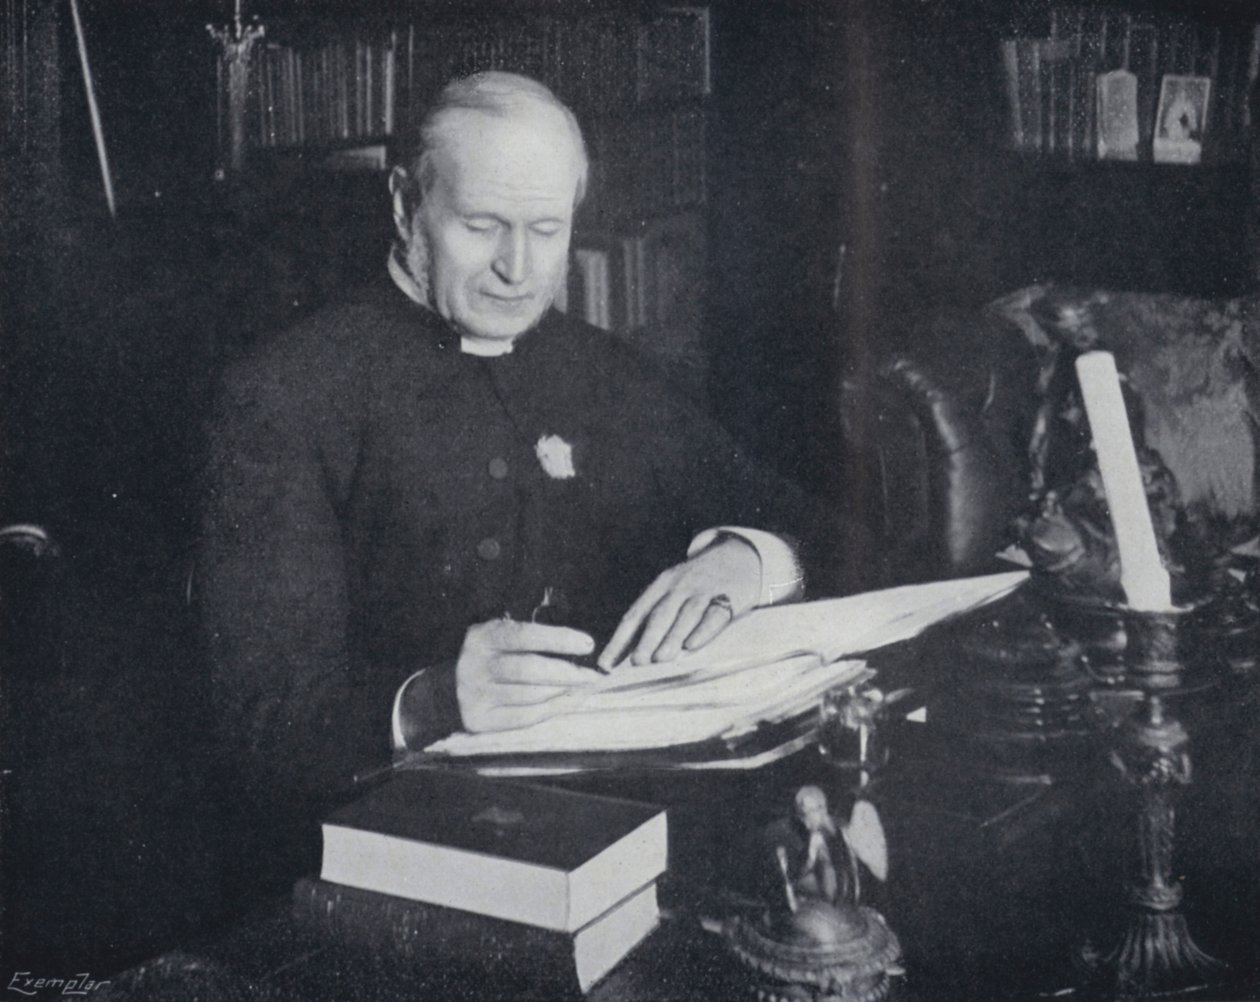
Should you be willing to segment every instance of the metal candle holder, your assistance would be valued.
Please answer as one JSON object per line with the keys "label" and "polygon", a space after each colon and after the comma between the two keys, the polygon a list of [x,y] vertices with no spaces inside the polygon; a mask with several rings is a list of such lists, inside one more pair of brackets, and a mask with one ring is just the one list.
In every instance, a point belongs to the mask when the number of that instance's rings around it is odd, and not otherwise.
{"label": "metal candle holder", "polygon": [[1190,989],[1216,980],[1226,966],[1197,947],[1179,910],[1183,889],[1172,873],[1175,838],[1175,802],[1192,779],[1188,732],[1173,714],[1169,699],[1181,686],[1185,665],[1178,649],[1185,612],[1124,612],[1127,641],[1124,663],[1128,682],[1137,689],[1141,700],[1134,715],[1120,728],[1110,760],[1137,798],[1137,873],[1129,888],[1130,914],[1119,946],[1089,961],[1091,980],[1106,985],[1121,997],[1140,997]]}

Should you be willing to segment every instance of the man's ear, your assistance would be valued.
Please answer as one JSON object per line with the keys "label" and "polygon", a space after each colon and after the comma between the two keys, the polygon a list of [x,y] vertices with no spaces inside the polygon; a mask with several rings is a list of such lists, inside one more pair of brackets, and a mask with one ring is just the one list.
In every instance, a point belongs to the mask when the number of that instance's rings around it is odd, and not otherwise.
{"label": "man's ear", "polygon": [[410,241],[413,217],[417,206],[413,204],[412,194],[415,186],[409,173],[402,166],[396,166],[389,172],[388,183],[391,196],[394,225],[399,238],[405,243]]}

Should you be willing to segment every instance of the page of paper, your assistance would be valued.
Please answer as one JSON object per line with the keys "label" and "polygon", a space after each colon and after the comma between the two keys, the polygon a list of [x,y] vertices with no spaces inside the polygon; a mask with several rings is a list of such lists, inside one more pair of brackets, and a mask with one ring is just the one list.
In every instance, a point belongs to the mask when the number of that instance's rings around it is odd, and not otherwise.
{"label": "page of paper", "polygon": [[575,700],[589,699],[592,693],[633,690],[651,683],[677,682],[707,673],[728,674],[747,668],[777,662],[801,653],[815,653],[827,662],[915,637],[930,625],[1007,595],[1028,578],[1026,569],[970,578],[908,585],[839,598],[761,608],[736,621],[705,648],[685,654],[673,662],[632,667],[624,664],[590,688],[571,696]]}
{"label": "page of paper", "polygon": [[968,579],[912,585],[842,598],[759,609],[735,622],[709,646],[666,664],[623,665],[591,685],[557,698],[553,717],[527,728],[481,734],[458,733],[429,747],[426,751],[455,756],[664,748],[742,733],[762,722],[784,719],[802,711],[829,688],[853,681],[865,670],[865,663],[842,658],[913,637],[932,624],[1005,595],[1028,578],[1023,570]]}
{"label": "page of paper", "polygon": [[720,675],[687,684],[688,698],[679,701],[671,684],[656,691],[640,690],[633,699],[601,698],[589,701],[532,726],[515,730],[478,734],[458,733],[427,750],[457,756],[641,750],[671,747],[746,733],[760,723],[773,723],[804,711],[831,687],[852,682],[866,670],[864,661],[840,661],[825,665],[816,655],[802,655],[740,674],[738,681]]}

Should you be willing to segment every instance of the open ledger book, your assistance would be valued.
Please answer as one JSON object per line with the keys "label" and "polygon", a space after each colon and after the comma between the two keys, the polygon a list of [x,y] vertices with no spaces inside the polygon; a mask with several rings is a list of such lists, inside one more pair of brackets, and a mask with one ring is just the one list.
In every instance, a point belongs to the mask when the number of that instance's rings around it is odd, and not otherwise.
{"label": "open ledger book", "polygon": [[[422,757],[476,759],[487,764],[519,760],[615,753],[629,760],[667,764],[671,750],[678,764],[711,760],[749,748],[754,737],[764,748],[767,735],[783,744],[795,740],[803,744],[801,729],[786,733],[783,728],[813,712],[823,692],[840,685],[853,684],[872,674],[855,655],[912,638],[931,625],[1004,596],[1028,578],[1023,570],[967,579],[912,585],[835,599],[761,608],[736,621],[708,646],[667,663],[634,667],[626,663],[587,687],[557,696],[554,716],[525,728],[478,734],[459,732],[426,748]],[[643,752],[668,753],[663,757],[643,757]]]}

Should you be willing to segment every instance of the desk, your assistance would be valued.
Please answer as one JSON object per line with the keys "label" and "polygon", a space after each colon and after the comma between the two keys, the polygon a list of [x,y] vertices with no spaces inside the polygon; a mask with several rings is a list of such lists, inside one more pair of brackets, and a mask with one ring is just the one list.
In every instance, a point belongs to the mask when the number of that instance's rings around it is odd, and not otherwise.
{"label": "desk", "polygon": [[[968,823],[887,803],[884,813],[894,851],[892,879],[874,897],[904,942],[909,974],[897,997],[905,1000],[1029,998],[1044,989],[1062,987],[1070,973],[1067,959],[1087,924],[1120,904],[1120,881],[1107,872],[1105,851],[1091,859],[1086,849],[1114,839],[1098,826],[1080,828],[1081,812],[1054,790],[1043,790],[1014,812],[1029,820],[1030,830],[1015,834],[1013,844],[999,845],[1003,836],[964,830]],[[226,930],[119,976],[109,998],[273,1002],[381,1002],[423,999],[555,999],[555,989],[530,984],[487,984],[476,969],[405,970],[328,944],[290,920],[287,901],[277,900]],[[661,889],[665,912],[661,928],[591,992],[591,1002],[624,1002],[740,998],[748,987],[718,938],[699,930],[692,907],[669,902],[694,901],[694,888],[680,882]],[[1256,887],[1237,884],[1237,874],[1207,858],[1185,872],[1192,929],[1201,945],[1235,964],[1234,979],[1210,998],[1260,999],[1260,978],[1246,945],[1255,943]],[[1203,833],[1187,807],[1187,835]],[[987,839],[988,854],[959,859]]]}
{"label": "desk", "polygon": [[[872,889],[866,900],[884,913],[904,944],[908,974],[896,996],[907,1001],[1032,998],[1072,984],[1071,958],[1089,933],[1104,947],[1122,922],[1130,815],[1116,796],[1119,784],[1100,757],[1100,769],[1051,783],[1012,785],[918,757],[905,737],[894,742],[894,765],[870,790],[888,830],[892,863],[889,883]],[[571,779],[568,784],[664,802],[671,810],[671,874],[662,884],[663,926],[590,993],[592,1002],[747,998],[747,984],[720,939],[699,929],[697,914],[713,907],[712,888],[728,881],[748,837],[781,811],[785,799],[801,782],[837,782],[816,753],[812,749],[753,773],[723,776],[689,774],[593,776]],[[1231,964],[1230,977],[1202,999],[1260,1000],[1260,968],[1255,929],[1260,910],[1260,745],[1256,680],[1239,675],[1206,692],[1186,698],[1182,716],[1194,736],[1196,779],[1178,809],[1177,874],[1187,888],[1184,910],[1198,945]],[[540,985],[488,983],[476,967],[408,970],[328,944],[289,920],[287,902],[280,899],[215,935],[119,975],[108,997],[130,999],[380,1002],[398,999],[554,999],[556,991]]]}

